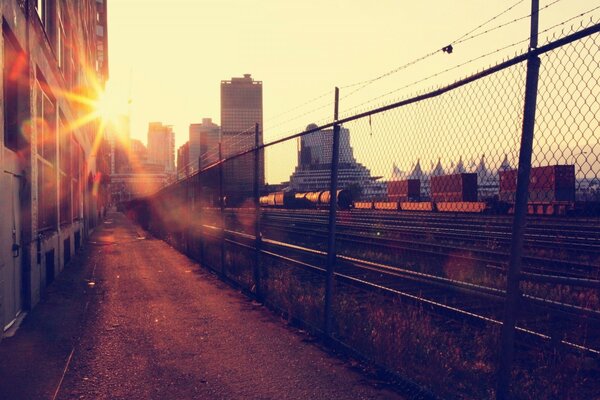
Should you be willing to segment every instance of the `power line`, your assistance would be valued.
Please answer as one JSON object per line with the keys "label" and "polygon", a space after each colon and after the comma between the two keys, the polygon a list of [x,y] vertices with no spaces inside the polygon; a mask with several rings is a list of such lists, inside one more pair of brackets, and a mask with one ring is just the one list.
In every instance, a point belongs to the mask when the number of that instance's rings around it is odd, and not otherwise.
{"label": "power line", "polygon": [[346,89],[358,86],[361,86],[341,98],[347,98],[371,84],[377,81],[387,77],[416,64],[431,57],[439,52],[443,52],[452,53],[452,44],[470,35],[482,27],[497,19],[511,10],[524,1],[525,0],[519,0],[519,1],[475,28],[463,35],[458,39],[449,45],[428,53],[420,57],[398,67],[374,78],[341,87],[341,89]]}

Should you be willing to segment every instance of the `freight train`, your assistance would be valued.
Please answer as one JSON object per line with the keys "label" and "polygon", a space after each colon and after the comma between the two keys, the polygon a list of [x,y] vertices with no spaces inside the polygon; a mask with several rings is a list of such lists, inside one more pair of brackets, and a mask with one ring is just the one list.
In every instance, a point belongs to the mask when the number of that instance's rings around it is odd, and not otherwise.
{"label": "freight train", "polygon": [[[448,212],[484,213],[493,214],[509,214],[514,212],[517,171],[513,170],[499,171],[498,182],[494,187],[478,188],[477,173],[466,173],[437,176],[432,176],[430,180],[430,194],[427,198],[421,195],[421,180],[412,179],[389,182],[387,199],[379,201],[354,201],[349,190],[338,190],[338,209],[361,209]],[[600,211],[600,202],[588,202],[584,203],[575,201],[575,170],[573,165],[556,165],[532,168],[530,179],[528,205],[528,213],[539,215],[565,215],[569,214],[598,215]],[[281,192],[271,193],[260,198],[260,204],[264,207],[289,208],[324,208],[329,206],[329,190],[305,193]]]}

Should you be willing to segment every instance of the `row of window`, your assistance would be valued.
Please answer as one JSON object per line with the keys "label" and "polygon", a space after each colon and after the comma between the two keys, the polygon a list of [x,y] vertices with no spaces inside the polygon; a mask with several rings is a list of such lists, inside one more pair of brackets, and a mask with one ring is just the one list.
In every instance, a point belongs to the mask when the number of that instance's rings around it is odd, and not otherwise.
{"label": "row of window", "polygon": [[64,117],[56,107],[56,102],[52,95],[50,90],[41,80],[37,80],[35,88],[36,95],[35,112],[36,117],[38,181],[38,229],[43,230],[56,228],[57,224],[66,224],[80,217],[84,164],[84,152],[66,125]]}
{"label": "row of window", "polygon": [[56,99],[38,71],[38,79],[35,83],[34,121],[28,125],[29,117],[29,79],[26,53],[20,48],[16,39],[3,21],[3,87],[4,143],[5,147],[17,152],[26,147],[28,140],[23,134],[36,132],[35,158],[38,171],[38,210],[37,221],[39,230],[55,228],[58,223],[68,223],[79,217],[84,162],[83,151],[68,129],[56,105]]}

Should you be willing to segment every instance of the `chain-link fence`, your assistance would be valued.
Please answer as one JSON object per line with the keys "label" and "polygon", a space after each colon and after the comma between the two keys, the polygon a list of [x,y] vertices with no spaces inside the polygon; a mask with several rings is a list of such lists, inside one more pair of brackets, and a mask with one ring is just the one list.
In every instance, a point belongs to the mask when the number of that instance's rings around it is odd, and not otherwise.
{"label": "chain-link fence", "polygon": [[[218,148],[211,149],[200,171],[146,199],[131,202],[128,208],[154,234],[163,238],[246,292],[314,332],[368,360],[423,397],[466,398],[533,398],[600,398],[600,204],[600,153],[598,115],[600,110],[599,25],[590,23],[469,77],[401,101],[337,118],[338,100],[330,123],[309,124],[304,132],[264,145],[260,125],[223,138]],[[285,182],[269,182],[269,176],[289,176]]]}

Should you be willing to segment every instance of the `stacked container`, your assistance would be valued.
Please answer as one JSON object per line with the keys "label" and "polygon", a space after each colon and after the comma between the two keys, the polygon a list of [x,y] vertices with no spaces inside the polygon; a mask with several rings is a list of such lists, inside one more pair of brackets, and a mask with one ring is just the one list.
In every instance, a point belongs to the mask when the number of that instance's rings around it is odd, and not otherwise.
{"label": "stacked container", "polygon": [[[556,165],[552,166],[535,167],[531,169],[528,202],[538,203],[562,201],[571,202],[575,201],[575,170],[574,165]],[[499,197],[501,201],[511,202],[515,201],[517,175],[517,170],[500,171],[500,184]]]}
{"label": "stacked container", "polygon": [[431,176],[431,197],[434,202],[473,202],[477,201],[477,173],[462,173],[460,174],[437,176]]}

